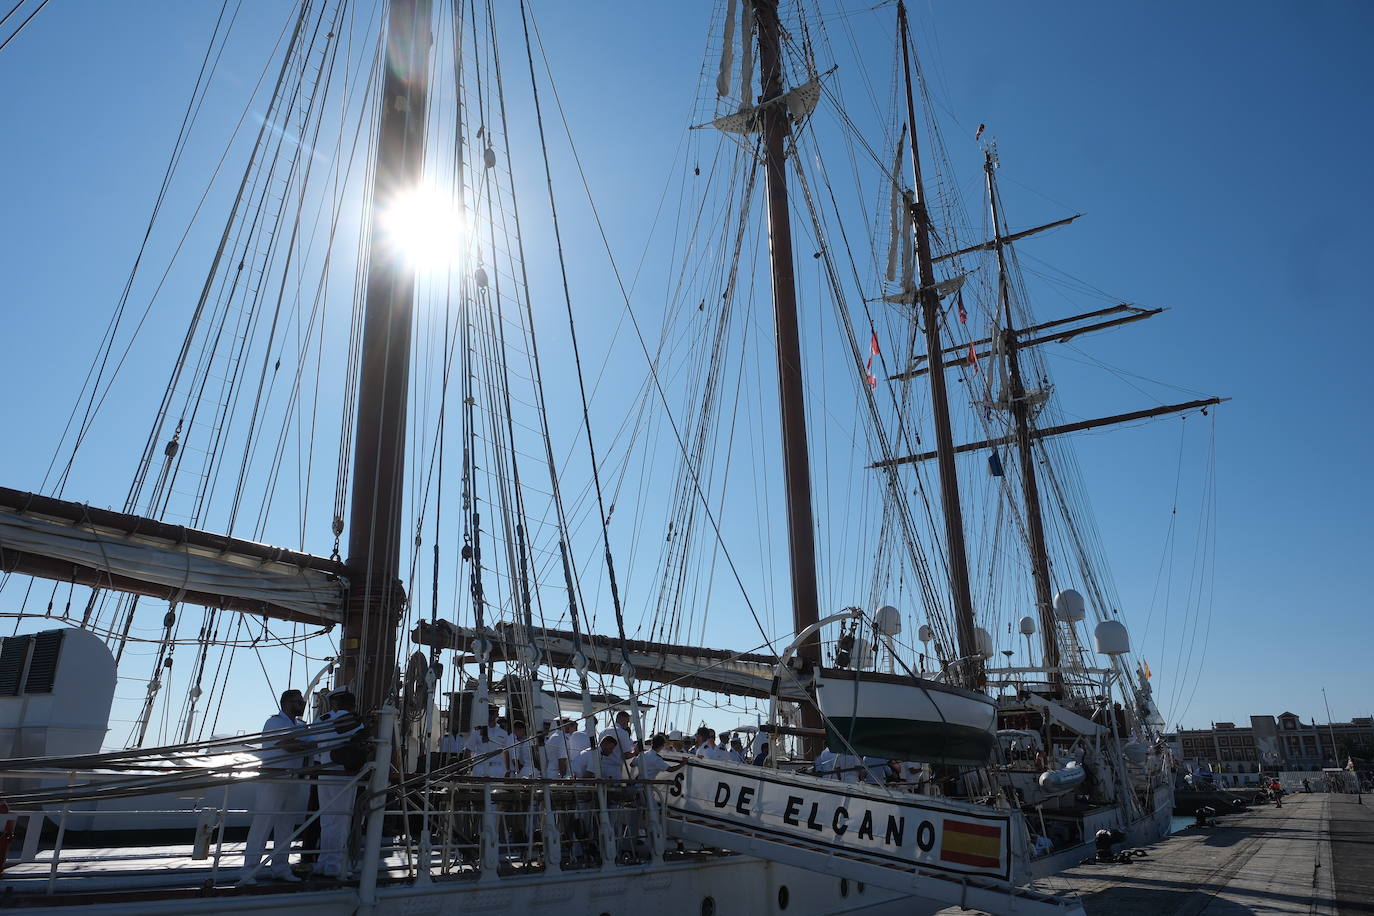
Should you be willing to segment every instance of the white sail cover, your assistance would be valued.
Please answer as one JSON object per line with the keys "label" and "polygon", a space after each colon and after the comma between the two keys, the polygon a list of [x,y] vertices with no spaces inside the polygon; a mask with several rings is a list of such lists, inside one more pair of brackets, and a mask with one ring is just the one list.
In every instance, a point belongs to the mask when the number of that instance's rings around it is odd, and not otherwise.
{"label": "white sail cover", "polygon": [[283,608],[303,618],[313,618],[322,624],[341,622],[345,580],[324,570],[182,543],[93,524],[0,506],[0,548],[64,562],[109,574],[167,587],[170,591],[219,596]]}
{"label": "white sail cover", "polygon": [[[598,634],[585,634],[579,639],[568,631],[535,629],[524,637],[539,650],[543,663],[555,667],[572,668],[582,664],[592,670],[620,672],[627,657],[637,680],[660,683],[669,683],[734,695],[768,698],[776,670],[775,657],[638,640],[625,641]],[[422,622],[412,637],[419,643],[471,651],[483,637],[494,645],[494,659],[515,657],[518,652],[514,628],[504,624],[480,634],[476,629],[439,621],[436,627]],[[806,694],[794,680],[784,679],[780,692],[782,699],[792,701],[803,698]]]}
{"label": "white sail cover", "polygon": [[801,121],[813,111],[820,98],[820,80],[816,78],[760,105],[741,108],[738,112],[726,115],[712,121],[711,125],[724,132],[746,134],[761,132],[763,128],[762,111],[771,105],[785,105],[795,121]]}
{"label": "white sail cover", "polygon": [[[934,289],[938,297],[943,299],[959,291],[964,284],[968,273],[962,273],[934,284]],[[908,287],[901,292],[883,296],[882,301],[894,304],[909,305],[914,305],[918,303],[921,290]]]}

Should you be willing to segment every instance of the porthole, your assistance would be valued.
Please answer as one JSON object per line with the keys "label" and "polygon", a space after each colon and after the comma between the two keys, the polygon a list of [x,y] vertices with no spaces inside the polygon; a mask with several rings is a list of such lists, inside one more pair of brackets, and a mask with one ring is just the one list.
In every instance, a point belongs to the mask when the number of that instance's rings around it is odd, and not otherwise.
{"label": "porthole", "polygon": [[847,878],[841,878],[839,886],[840,896],[843,898],[847,898],[849,894],[849,883]]}
{"label": "porthole", "polygon": [[715,899],[709,895],[703,898],[700,909],[701,916],[714,916],[716,909]]}
{"label": "porthole", "polygon": [[778,906],[780,910],[786,910],[788,906],[790,897],[789,890],[785,884],[779,887],[777,898],[778,902]]}
{"label": "porthole", "polygon": [[865,891],[865,884],[862,882],[857,882],[856,886],[858,894],[863,894]]}

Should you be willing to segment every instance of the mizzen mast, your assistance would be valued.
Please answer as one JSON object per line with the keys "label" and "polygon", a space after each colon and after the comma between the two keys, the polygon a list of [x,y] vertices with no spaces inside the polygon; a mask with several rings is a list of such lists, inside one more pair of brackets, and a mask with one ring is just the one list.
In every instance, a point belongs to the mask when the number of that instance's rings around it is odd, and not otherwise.
{"label": "mizzen mast", "polygon": [[379,131],[372,180],[372,209],[369,231],[369,268],[365,299],[351,495],[347,564],[351,586],[344,621],[338,684],[352,688],[364,713],[381,705],[393,687],[397,630],[405,598],[400,572],[405,445],[415,273],[413,265],[386,245],[379,224],[379,214],[397,194],[417,185],[422,174],[429,60],[431,0],[390,0]]}
{"label": "mizzen mast", "polygon": [[[1004,320],[1001,336],[1008,372],[1008,390],[1026,514],[1029,552],[1042,642],[1043,666],[1056,670],[1060,664],[1058,633],[1053,607],[1053,593],[1031,434],[1032,418],[1019,360],[1019,340],[1011,309],[1009,281],[999,199],[995,178],[995,157],[989,148],[985,153],[984,167],[993,231],[993,246],[997,257],[999,298]],[[1062,682],[1056,674],[1054,681],[1057,690]]]}
{"label": "mizzen mast", "polygon": [[942,347],[940,335],[941,308],[934,273],[931,243],[931,223],[922,182],[921,165],[910,60],[908,19],[904,2],[898,0],[897,8],[905,85],[913,177],[913,187],[909,207],[915,231],[919,283],[918,298],[931,373],[931,391],[948,566],[960,657],[966,660],[967,682],[980,687],[983,679],[974,620],[952,430],[949,413],[946,382],[942,368]]}

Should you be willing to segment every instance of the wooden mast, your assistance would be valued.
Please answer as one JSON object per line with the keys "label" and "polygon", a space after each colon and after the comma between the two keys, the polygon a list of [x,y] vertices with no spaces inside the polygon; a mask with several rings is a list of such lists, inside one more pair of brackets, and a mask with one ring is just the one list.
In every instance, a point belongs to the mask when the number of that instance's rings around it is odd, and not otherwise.
{"label": "wooden mast", "polygon": [[[797,632],[819,621],[810,473],[786,170],[786,140],[790,131],[788,107],[778,99],[784,92],[782,60],[777,0],[752,0],[757,25],[761,82],[761,104],[780,405],[794,627]],[[795,654],[815,666],[821,661],[819,636],[807,641]],[[803,727],[820,728],[821,720],[817,710],[803,703]],[[820,750],[815,741],[806,741],[806,754],[811,757]]]}
{"label": "wooden mast", "polygon": [[[1004,316],[1004,326],[1001,334],[1009,376],[1009,392],[1027,521],[1030,560],[1040,627],[1044,667],[1057,669],[1061,663],[1053,605],[1053,595],[1032,441],[1030,409],[1019,363],[1019,341],[1012,314],[1005,250],[1006,244],[1002,231],[999,202],[994,174],[995,162],[991,149],[985,151],[984,167],[992,222],[994,249],[998,260],[1000,300]],[[1057,674],[1052,679],[1057,692],[1063,683]]]}
{"label": "wooden mast", "polygon": [[400,573],[405,444],[415,270],[402,254],[390,249],[382,235],[378,219],[397,194],[417,185],[422,173],[429,60],[431,0],[390,0],[379,130],[372,181],[369,253],[355,437],[347,563],[351,585],[341,641],[341,665],[335,684],[352,688],[362,714],[381,706],[394,688],[396,628],[406,599]]}
{"label": "wooden mast", "polygon": [[959,656],[966,660],[964,682],[980,687],[984,681],[975,630],[952,431],[949,415],[940,334],[941,311],[934,273],[930,236],[930,219],[922,183],[918,136],[910,62],[908,21],[904,0],[898,0],[897,9],[905,83],[913,177],[913,190],[910,209],[915,231],[922,322],[930,368],[932,400],[948,565],[959,646]]}

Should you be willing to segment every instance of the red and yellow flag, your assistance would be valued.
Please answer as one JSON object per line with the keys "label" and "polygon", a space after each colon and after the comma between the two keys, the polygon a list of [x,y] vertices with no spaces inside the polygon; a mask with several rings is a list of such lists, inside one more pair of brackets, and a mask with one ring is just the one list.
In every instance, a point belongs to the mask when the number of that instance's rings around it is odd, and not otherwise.
{"label": "red and yellow flag", "polygon": [[1000,868],[1002,851],[1002,827],[995,825],[984,825],[945,819],[943,825],[940,854],[940,860],[981,868]]}

